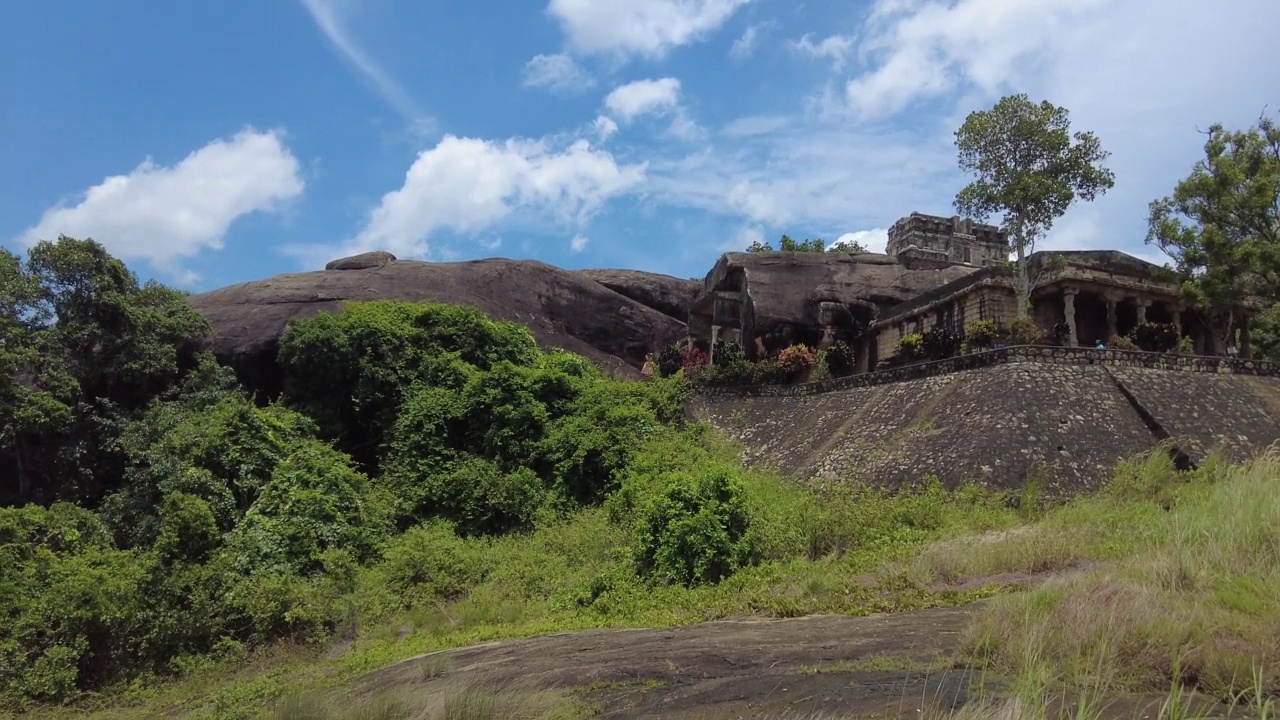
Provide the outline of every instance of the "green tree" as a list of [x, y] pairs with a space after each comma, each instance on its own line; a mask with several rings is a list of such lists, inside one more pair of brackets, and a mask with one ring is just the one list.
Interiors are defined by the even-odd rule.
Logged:
[[0, 488], [0, 495], [11, 501], [71, 499], [93, 504], [118, 485], [123, 471], [123, 455], [113, 449], [123, 424], [168, 390], [196, 365], [200, 344], [208, 329], [206, 321], [187, 304], [184, 294], [151, 282], [142, 286], [129, 270], [95, 241], [60, 237], [56, 242], [42, 241], [31, 248], [25, 263], [12, 253], [0, 252], [0, 366], [0, 469], [18, 480], [13, 488]]
[[[868, 252], [864, 246], [856, 242], [827, 245], [823, 239], [815, 238], [798, 241], [785, 234], [780, 237], [778, 251], [797, 252], [856, 254], [862, 254]], [[747, 253], [775, 252], [775, 248], [771, 244], [755, 241], [745, 249]], [[703, 278], [693, 278], [699, 282]]]
[[1015, 255], [1015, 283], [1018, 301], [1017, 317], [1027, 317], [1031, 285], [1027, 258], [1056, 221], [1078, 199], [1093, 200], [1114, 186], [1114, 173], [1100, 165], [1109, 155], [1092, 132], [1070, 132], [1069, 112], [1046, 101], [1035, 105], [1024, 93], [1003, 98], [991, 110], [971, 112], [955, 135], [960, 169], [977, 178], [958, 193], [953, 203], [960, 213], [983, 221], [997, 212], [1003, 216], [1002, 225]]
[[522, 366], [532, 366], [539, 358], [536, 342], [527, 328], [511, 323], [494, 321], [472, 307], [378, 301], [347, 303], [341, 313], [323, 313], [290, 323], [282, 337], [279, 361], [285, 376], [285, 402], [316, 420], [323, 436], [334, 440], [372, 475], [400, 408], [415, 385], [463, 388], [476, 369], [485, 370], [505, 361]]
[[1280, 302], [1280, 126], [1263, 115], [1255, 126], [1243, 131], [1232, 131], [1217, 123], [1209, 128], [1204, 146], [1204, 158], [1196, 162], [1190, 174], [1176, 184], [1172, 195], [1153, 201], [1149, 207], [1147, 243], [1156, 245], [1172, 258], [1183, 279], [1183, 290], [1192, 303], [1209, 317], [1224, 317], [1224, 335], [1214, 341], [1226, 341], [1238, 319], [1233, 311], [1252, 297], [1272, 303]]

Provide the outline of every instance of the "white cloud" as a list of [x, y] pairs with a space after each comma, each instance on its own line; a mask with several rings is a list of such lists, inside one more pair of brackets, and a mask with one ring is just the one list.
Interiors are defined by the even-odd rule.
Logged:
[[729, 52], [731, 59], [738, 61], [746, 60], [753, 55], [758, 47], [762, 35], [776, 24], [772, 21], [750, 25], [745, 29], [743, 33], [732, 45]]
[[844, 233], [831, 243], [832, 246], [858, 244], [870, 252], [881, 253], [886, 250], [888, 239], [888, 228], [875, 228], [871, 229]]
[[596, 118], [592, 125], [600, 142], [604, 142], [614, 135], [619, 129], [617, 124], [612, 118], [602, 115]]
[[157, 267], [190, 281], [192, 275], [177, 266], [180, 260], [194, 256], [204, 249], [221, 249], [224, 236], [234, 221], [251, 213], [276, 209], [283, 201], [300, 196], [304, 189], [299, 163], [285, 145], [280, 132], [245, 129], [231, 138], [214, 140], [170, 167], [157, 165], [149, 158], [127, 175], [110, 176], [87, 190], [77, 204], [50, 207], [36, 225], [23, 232], [18, 241], [28, 245], [63, 234], [79, 238], [93, 237], [121, 258], [147, 260]]
[[573, 58], [565, 54], [557, 54], [551, 55], [539, 54], [528, 61], [523, 69], [522, 84], [526, 87], [544, 88], [553, 92], [568, 94], [584, 91], [594, 86], [595, 79], [579, 66]]
[[[884, 227], [913, 210], [950, 215], [953, 196], [968, 180], [958, 172], [952, 134], [968, 112], [989, 107], [1003, 94], [1022, 91], [1070, 109], [1073, 129], [1094, 131], [1113, 154], [1107, 163], [1117, 174], [1117, 186], [1100, 200], [1075, 206], [1056, 225], [1043, 247], [1115, 248], [1150, 258], [1154, 253], [1143, 244], [1147, 202], [1168, 193], [1202, 155], [1202, 129], [1216, 120], [1241, 129], [1254, 122], [1276, 86], [1280, 47], [1270, 36], [1280, 23], [1280, 4], [1270, 0], [1224, 0], [1218, 4], [1162, 0], [879, 0], [866, 24], [836, 30], [867, 40], [856, 49], [859, 73], [847, 88], [841, 83], [839, 102], [854, 115], [745, 116], [724, 126], [709, 148], [692, 156], [675, 149], [651, 164], [647, 191], [662, 202], [731, 216], [736, 221], [764, 227]], [[905, 110], [915, 101], [928, 101], [928, 113]]]
[[781, 130], [797, 121], [793, 118], [780, 115], [768, 115], [766, 116], [749, 116], [738, 118], [726, 124], [720, 132], [727, 137], [734, 138], [743, 138], [769, 134]]
[[762, 228], [757, 225], [739, 227], [733, 234], [731, 238], [717, 248], [721, 252], [742, 252], [755, 243], [764, 243], [765, 236]]
[[720, 27], [739, 9], [752, 0], [550, 0], [548, 10], [561, 24], [572, 47], [584, 52], [661, 57], [673, 48], [697, 41]]
[[676, 116], [669, 127], [667, 133], [670, 137], [688, 142], [698, 141], [706, 137], [708, 133], [691, 118], [687, 114], [683, 108], [677, 108]]
[[340, 0], [299, 0], [314, 22], [342, 59], [353, 67], [359, 77], [368, 84], [408, 122], [420, 129], [424, 123], [434, 127], [434, 122], [418, 109], [415, 103], [399, 84], [376, 63], [351, 37], [344, 23], [341, 11], [345, 4]]
[[364, 228], [343, 249], [348, 253], [379, 249], [404, 257], [427, 255], [430, 235], [444, 228], [467, 234], [492, 226], [520, 209], [546, 214], [565, 224], [582, 223], [609, 198], [635, 187], [645, 179], [645, 164], [619, 165], [609, 153], [594, 149], [583, 139], [561, 149], [552, 148], [546, 141], [510, 140], [503, 143], [446, 135], [436, 147], [420, 153], [406, 174], [402, 188], [385, 194]]
[[589, 243], [589, 239], [585, 236], [581, 234], [577, 234], [571, 239], [570, 246], [571, 250], [576, 253], [585, 250], [585, 249]]
[[680, 80], [673, 78], [663, 78], [654, 80], [639, 80], [617, 87], [604, 100], [605, 108], [626, 122], [642, 115], [669, 110], [678, 106], [681, 86]]
[[[1103, 18], [1133, 0], [1042, 0], [1032, 3], [1015, 0], [951, 0], [924, 2], [880, 0], [873, 10], [866, 38], [859, 47], [860, 54], [872, 64], [873, 69], [847, 82], [846, 97], [852, 109], [866, 116], [879, 116], [900, 110], [916, 99], [939, 95], [970, 84], [989, 96], [1020, 85], [1043, 68], [1047, 52], [1061, 45], [1062, 38]], [[1157, 14], [1169, 14], [1168, 2], [1156, 9]], [[1127, 35], [1137, 28], [1125, 28]]]
[[826, 59], [832, 64], [833, 70], [840, 71], [854, 48], [854, 39], [847, 35], [833, 35], [815, 43], [811, 38], [811, 34], [806, 34], [797, 41], [789, 42], [792, 48], [815, 59]]

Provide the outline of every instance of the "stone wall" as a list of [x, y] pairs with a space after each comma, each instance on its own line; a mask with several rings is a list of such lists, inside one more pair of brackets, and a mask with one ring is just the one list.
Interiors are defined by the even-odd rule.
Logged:
[[803, 396], [918, 379], [997, 365], [1026, 362], [1071, 366], [1096, 365], [1158, 369], [1178, 372], [1280, 377], [1280, 365], [1273, 362], [1108, 349], [1074, 348], [1055, 346], [1014, 346], [1002, 349], [897, 367], [891, 369], [814, 382], [790, 385], [735, 386], [702, 388], [699, 392], [705, 396]]
[[772, 468], [797, 479], [822, 483], [849, 481], [896, 485], [934, 475], [951, 487], [972, 479], [997, 488], [1020, 488], [1030, 473], [1042, 476], [1052, 494], [1067, 494], [1095, 488], [1109, 476], [1116, 462], [1151, 448], [1166, 436], [1195, 463], [1216, 447], [1235, 460], [1280, 441], [1280, 382], [1272, 365], [1114, 351], [1076, 351], [1059, 348], [1012, 348], [930, 364], [860, 376], [895, 376], [896, 380], [829, 386], [822, 392], [703, 394], [691, 402], [691, 410], [743, 444], [745, 463]]

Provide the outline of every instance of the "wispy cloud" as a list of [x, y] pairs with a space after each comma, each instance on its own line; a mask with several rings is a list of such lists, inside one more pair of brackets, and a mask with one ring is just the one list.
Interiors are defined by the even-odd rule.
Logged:
[[854, 39], [847, 35], [833, 35], [816, 42], [812, 41], [810, 33], [797, 40], [789, 42], [792, 48], [815, 59], [826, 59], [831, 63], [834, 70], [838, 72], [842, 69], [854, 46]]
[[731, 59], [738, 61], [743, 61], [751, 57], [755, 52], [763, 35], [775, 26], [775, 20], [762, 23], [750, 25], [732, 45], [729, 52]]
[[425, 124], [434, 125], [427, 114], [423, 113], [407, 92], [351, 38], [342, 13], [345, 4], [340, 0], [299, 0], [313, 21], [343, 61], [352, 67], [361, 80], [371, 86], [378, 95], [402, 116], [405, 121], [417, 128], [421, 128]]
[[595, 86], [595, 79], [579, 66], [573, 58], [566, 54], [538, 54], [527, 62], [522, 75], [522, 83], [525, 87], [540, 88], [563, 94], [579, 93]]

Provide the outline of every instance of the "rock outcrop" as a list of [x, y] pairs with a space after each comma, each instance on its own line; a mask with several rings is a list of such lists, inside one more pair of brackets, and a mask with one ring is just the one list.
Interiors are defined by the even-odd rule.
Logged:
[[[496, 319], [511, 321], [527, 326], [543, 347], [557, 347], [583, 355], [603, 367], [630, 376], [637, 374], [646, 354], [686, 336], [685, 322], [592, 279], [589, 275], [560, 269], [540, 262], [493, 259], [448, 263], [398, 261], [388, 253], [368, 253], [331, 262], [325, 271], [286, 274], [195, 295], [189, 301], [211, 323], [210, 349], [236, 369], [245, 385], [269, 395], [278, 392], [281, 382], [275, 363], [279, 337], [290, 319], [339, 309], [343, 301], [385, 299], [470, 305]], [[622, 273], [615, 284], [668, 309], [678, 311], [678, 291], [663, 289], [687, 282], [646, 273]]]
[[703, 285], [701, 281], [683, 279], [661, 274], [632, 270], [602, 269], [578, 270], [579, 274], [655, 310], [685, 323], [693, 300], [701, 290]]

